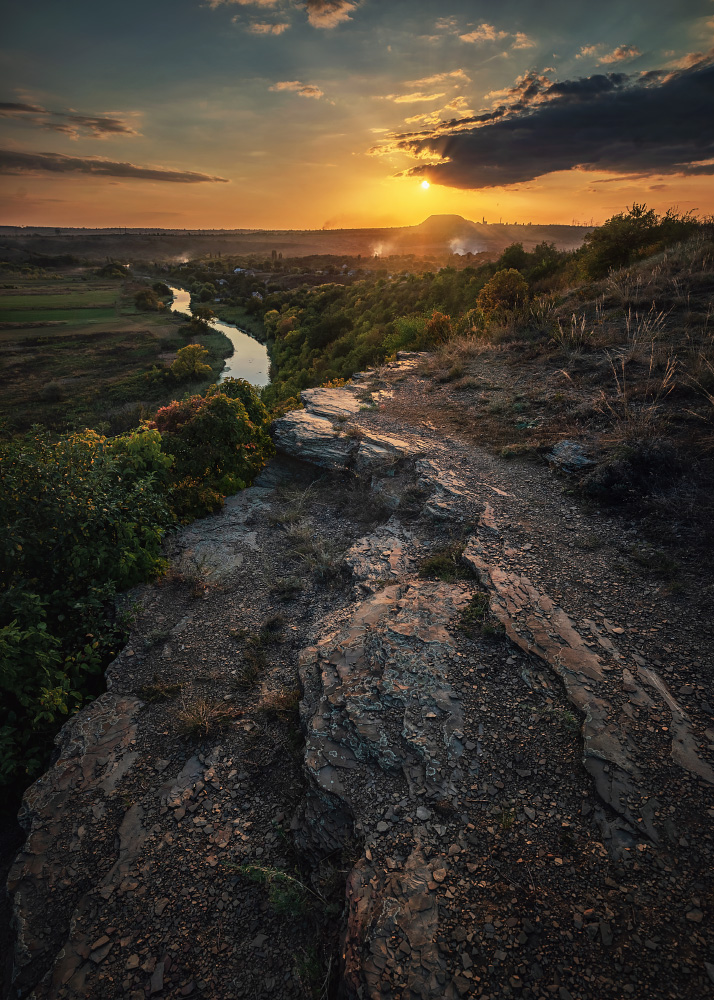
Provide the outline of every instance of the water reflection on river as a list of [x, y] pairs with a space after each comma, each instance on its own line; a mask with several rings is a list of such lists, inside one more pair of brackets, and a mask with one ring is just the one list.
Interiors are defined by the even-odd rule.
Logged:
[[[218, 379], [219, 383], [228, 377], [241, 378], [257, 386], [266, 386], [269, 382], [268, 368], [269, 360], [266, 347], [234, 325], [218, 319], [210, 321], [211, 327], [225, 334], [233, 344], [234, 352], [226, 361], [226, 366]], [[173, 297], [171, 311], [190, 315], [190, 293], [183, 289], [170, 286]]]

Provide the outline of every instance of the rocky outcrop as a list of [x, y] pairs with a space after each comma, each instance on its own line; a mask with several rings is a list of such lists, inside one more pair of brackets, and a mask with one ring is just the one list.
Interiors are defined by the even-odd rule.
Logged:
[[[171, 550], [175, 576], [200, 580], [199, 592], [177, 604], [158, 587], [139, 595], [147, 608], [161, 607], [162, 627], [142, 632], [109, 668], [109, 690], [70, 721], [59, 736], [57, 762], [26, 794], [21, 817], [29, 836], [10, 876], [16, 920], [15, 990], [41, 998], [210, 995], [215, 998], [305, 996], [292, 956], [308, 953], [301, 926], [270, 919], [265, 899], [226, 874], [245, 860], [265, 872], [295, 869], [295, 855], [280, 852], [290, 832], [313, 896], [322, 901], [321, 871], [339, 871], [346, 881], [339, 952], [341, 996], [363, 1000], [545, 995], [620, 998], [619, 983], [610, 978], [615, 952], [626, 995], [655, 996], [672, 963], [655, 968], [653, 956], [672, 924], [688, 941], [688, 985], [705, 983], [702, 872], [713, 859], [699, 802], [714, 812], [709, 742], [688, 701], [695, 685], [672, 686], [673, 667], [617, 620], [635, 599], [622, 582], [615, 598], [605, 598], [613, 564], [605, 562], [595, 599], [583, 587], [574, 545], [555, 560], [556, 535], [542, 511], [553, 501], [552, 480], [504, 470], [463, 442], [440, 440], [421, 418], [384, 420], [373, 404], [389, 400], [420, 359], [407, 356], [381, 373], [366, 372], [343, 389], [306, 390], [303, 409], [276, 421], [274, 439], [282, 453], [341, 475], [324, 479], [320, 511], [295, 533], [286, 482], [301, 463], [264, 475], [256, 486], [228, 501], [223, 512], [180, 531]], [[381, 524], [356, 511], [345, 535], [343, 512], [332, 534], [343, 545], [327, 585], [300, 592], [296, 568], [309, 565], [310, 540], [329, 524], [336, 495], [354, 480], [366, 486], [357, 502], [382, 512]], [[171, 728], [197, 675], [230, 721], [197, 745]], [[672, 913], [672, 880], [661, 882], [690, 850], [687, 911]], [[302, 752], [288, 776], [296, 733], [285, 734], [299, 678]], [[249, 627], [265, 642], [247, 694], [244, 672]], [[446, 580], [420, 576], [424, 557], [443, 554]], [[265, 655], [272, 635], [260, 621], [302, 637]], [[560, 534], [568, 540], [574, 511], [562, 504]], [[637, 907], [648, 914], [646, 930], [632, 918]], [[291, 530], [304, 549], [290, 555]]]
[[[290, 412], [274, 422], [272, 432], [276, 448], [285, 454], [333, 471], [351, 470], [362, 476], [386, 469], [404, 459], [419, 454], [423, 445], [412, 435], [408, 438], [373, 433], [348, 422], [362, 411], [374, 405], [374, 396], [361, 381], [356, 385], [349, 385], [342, 389], [318, 388], [303, 391], [300, 396], [305, 409]], [[419, 355], [405, 355], [391, 367], [393, 371], [406, 372], [417, 363]], [[379, 396], [379, 387], [374, 385], [375, 393]], [[366, 382], [370, 373], [363, 373]]]

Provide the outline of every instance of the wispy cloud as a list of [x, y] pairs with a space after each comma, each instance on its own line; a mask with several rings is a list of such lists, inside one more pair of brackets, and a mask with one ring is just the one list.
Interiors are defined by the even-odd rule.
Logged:
[[420, 92], [415, 92], [408, 94], [401, 95], [395, 94], [383, 95], [380, 99], [392, 101], [399, 104], [404, 103], [408, 103], [427, 102], [439, 99], [445, 96], [444, 92], [428, 94]]
[[406, 85], [412, 87], [420, 87], [446, 83], [452, 81], [456, 81], [471, 82], [471, 79], [462, 68], [456, 70], [438, 73], [417, 80], [407, 81]]
[[513, 49], [518, 50], [527, 49], [535, 47], [536, 42], [523, 32], [516, 32], [512, 46]]
[[130, 136], [141, 134], [124, 118], [109, 114], [95, 115], [85, 115], [70, 111], [53, 111], [39, 105], [16, 102], [0, 102], [0, 118], [14, 119], [45, 130], [61, 132], [76, 140], [81, 134], [103, 139], [117, 135]]
[[603, 44], [591, 44], [582, 46], [580, 50], [576, 55], [575, 59], [593, 59], [597, 58], [598, 65], [607, 65], [625, 61], [640, 56], [641, 52], [635, 46], [626, 44], [618, 46], [612, 51], [608, 53], [603, 53]]
[[596, 57], [602, 46], [595, 44], [582, 46], [580, 50], [576, 55], [575, 59], [592, 58]]
[[78, 174], [129, 179], [138, 179], [176, 183], [198, 183], [213, 182], [228, 183], [228, 179], [199, 172], [170, 170], [158, 167], [148, 167], [125, 162], [114, 161], [101, 157], [74, 157], [59, 153], [41, 152], [23, 152], [11, 150], [0, 150], [0, 174], [18, 175], [42, 173], [65, 174]]
[[205, 0], [207, 6], [214, 9], [220, 6], [232, 4], [243, 6], [255, 6], [265, 8], [271, 8], [277, 6], [282, 0]]
[[483, 23], [476, 28], [468, 32], [459, 34], [461, 41], [473, 44], [494, 43], [510, 38], [510, 48], [514, 50], [521, 50], [535, 47], [536, 42], [525, 33], [521, 31], [513, 33], [497, 28], [493, 25], [487, 23]]
[[294, 92], [303, 97], [318, 99], [324, 96], [324, 92], [318, 87], [314, 85], [302, 83], [301, 81], [280, 81], [271, 86], [269, 89], [274, 92], [287, 91]]
[[630, 45], [620, 45], [611, 52], [600, 57], [599, 64], [612, 64], [628, 60], [640, 56], [641, 52], [634, 46]]
[[274, 23], [256, 22], [248, 25], [246, 30], [255, 34], [266, 35], [270, 34], [275, 35], [279, 35], [289, 29], [290, 25], [286, 22]]
[[330, 29], [345, 21], [350, 20], [352, 12], [357, 8], [360, 0], [322, 0], [303, 0], [310, 24], [319, 28]]
[[[324, 29], [330, 29], [345, 21], [351, 20], [352, 15], [362, 0], [204, 0], [211, 9], [227, 5], [237, 5], [243, 7], [256, 7], [264, 9], [273, 9], [279, 6], [284, 9], [296, 6], [303, 9], [307, 14], [308, 22], [314, 27]], [[270, 32], [276, 34], [282, 32]]]
[[505, 31], [497, 29], [492, 25], [483, 22], [479, 27], [467, 33], [458, 35], [462, 41], [469, 43], [491, 42], [501, 40], [507, 37], [509, 33]]
[[463, 115], [473, 115], [474, 111], [468, 107], [468, 100], [462, 96], [456, 96], [445, 105], [443, 110]]

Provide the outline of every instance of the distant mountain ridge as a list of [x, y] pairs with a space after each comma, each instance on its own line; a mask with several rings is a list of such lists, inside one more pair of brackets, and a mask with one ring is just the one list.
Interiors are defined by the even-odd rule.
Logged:
[[112, 229], [96, 230], [43, 227], [0, 227], [0, 260], [21, 252], [44, 254], [72, 253], [92, 259], [106, 258], [168, 260], [179, 257], [187, 259], [209, 253], [236, 254], [270, 254], [274, 249], [287, 257], [299, 257], [319, 254], [376, 256], [385, 257], [393, 254], [440, 255], [446, 253], [499, 253], [513, 242], [521, 242], [526, 250], [544, 241], [555, 244], [559, 249], [573, 249], [581, 245], [584, 237], [593, 228], [585, 226], [477, 223], [456, 215], [432, 215], [417, 225], [391, 228], [326, 230], [209, 230]]

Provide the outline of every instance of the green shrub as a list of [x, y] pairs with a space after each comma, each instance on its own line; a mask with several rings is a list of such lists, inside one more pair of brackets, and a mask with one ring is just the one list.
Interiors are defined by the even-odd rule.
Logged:
[[477, 299], [477, 305], [485, 313], [493, 312], [499, 310], [513, 310], [518, 304], [526, 299], [528, 294], [528, 285], [524, 277], [514, 267], [509, 269], [497, 271], [481, 290]]
[[0, 516], [6, 528], [0, 548], [0, 785], [37, 773], [57, 724], [98, 690], [102, 667], [114, 652], [121, 628], [106, 608], [115, 593], [147, 579], [163, 567], [160, 550], [163, 533], [171, 518], [165, 497], [170, 460], [161, 452], [159, 432], [145, 429], [108, 440], [91, 430], [55, 439], [48, 432], [35, 428], [31, 433], [0, 444]]
[[586, 278], [597, 279], [606, 276], [609, 271], [625, 267], [637, 260], [645, 258], [674, 243], [684, 240], [694, 233], [700, 225], [690, 213], [681, 215], [671, 208], [662, 218], [643, 204], [634, 203], [626, 213], [617, 214], [585, 236], [583, 246], [578, 256], [582, 273]]
[[134, 297], [136, 308], [142, 311], [158, 311], [162, 306], [155, 291], [151, 288], [144, 288], [137, 292]]
[[249, 485], [275, 451], [268, 432], [269, 416], [254, 387], [242, 380], [229, 379], [219, 386], [211, 386], [205, 396], [196, 395], [162, 408], [156, 414], [155, 425], [162, 434], [162, 451], [173, 459], [171, 474], [172, 506], [182, 520], [206, 514], [220, 507], [225, 497]]
[[199, 344], [189, 344], [178, 349], [176, 358], [171, 366], [171, 373], [179, 380], [194, 380], [204, 378], [212, 374], [212, 369], [204, 360], [209, 354], [208, 350]]

